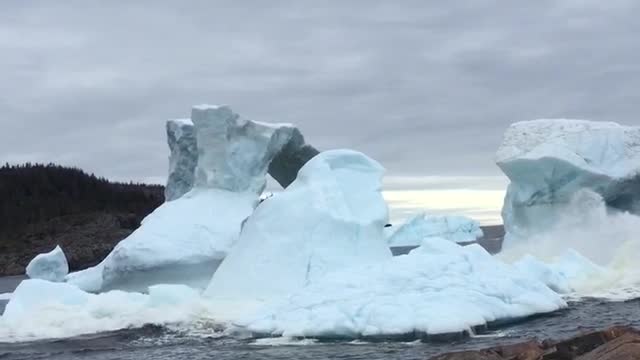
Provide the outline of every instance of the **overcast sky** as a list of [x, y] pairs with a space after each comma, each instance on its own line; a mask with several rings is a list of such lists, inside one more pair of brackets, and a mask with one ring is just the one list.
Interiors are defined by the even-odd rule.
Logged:
[[250, 120], [298, 123], [309, 142], [322, 149], [346, 147], [363, 151], [384, 164], [393, 179], [390, 188], [443, 188], [459, 186], [498, 189], [505, 183], [492, 159], [505, 128], [512, 122], [543, 117], [564, 117], [614, 121], [631, 125], [640, 125], [640, 0], [409, 1], [156, 1], [3, 1], [0, 13], [0, 162], [32, 161], [71, 164], [113, 179], [159, 181], [166, 175], [168, 154], [163, 126], [166, 118], [187, 117], [194, 103], [227, 104]]

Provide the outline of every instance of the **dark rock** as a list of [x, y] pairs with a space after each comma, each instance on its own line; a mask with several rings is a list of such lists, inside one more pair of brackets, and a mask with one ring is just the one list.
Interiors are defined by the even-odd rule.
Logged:
[[640, 335], [637, 333], [627, 333], [615, 339], [614, 339], [586, 354], [576, 358], [579, 360], [640, 360]]
[[614, 327], [606, 330], [580, 335], [564, 341], [556, 341], [548, 340], [541, 342], [532, 340], [527, 342], [474, 351], [466, 351], [439, 355], [431, 358], [433, 360], [570, 360], [574, 359], [581, 360], [640, 360], [640, 331], [629, 327]]
[[6, 248], [0, 255], [0, 276], [24, 274], [26, 265], [37, 255], [51, 250], [52, 246], [60, 245], [67, 256], [71, 272], [97, 264], [109, 253], [118, 242], [132, 233], [139, 226], [144, 214], [113, 214], [102, 212], [93, 213], [63, 216], [54, 218], [48, 221], [33, 225], [19, 233], [15, 234], [12, 242], [14, 245]]

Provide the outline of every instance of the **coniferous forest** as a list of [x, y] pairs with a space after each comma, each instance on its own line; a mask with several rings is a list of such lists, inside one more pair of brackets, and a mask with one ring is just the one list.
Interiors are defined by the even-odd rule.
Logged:
[[112, 249], [116, 243], [138, 227], [141, 220], [164, 201], [163, 186], [132, 183], [118, 183], [86, 173], [79, 169], [49, 164], [27, 164], [21, 165], [6, 165], [0, 168], [0, 275], [21, 274], [30, 259], [38, 253], [50, 250], [58, 244], [62, 246], [69, 259], [71, 268], [81, 268], [97, 262]]

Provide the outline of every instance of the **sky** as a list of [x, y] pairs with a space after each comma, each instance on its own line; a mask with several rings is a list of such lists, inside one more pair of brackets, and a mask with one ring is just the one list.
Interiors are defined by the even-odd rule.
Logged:
[[349, 148], [362, 151], [386, 166], [385, 193], [396, 220], [423, 209], [437, 214], [450, 213], [471, 215], [486, 223], [497, 223], [507, 181], [494, 163], [494, 154], [509, 123], [538, 118], [578, 118], [640, 125], [640, 21], [640, 2], [633, 0], [531, 0], [303, 1], [89, 1], [22, 1], [3, 1], [0, 16], [0, 162], [54, 162], [78, 167], [115, 180], [163, 182], [169, 165], [164, 126], [166, 119], [188, 117], [192, 104], [226, 104], [250, 120], [297, 123], [309, 142], [320, 149]]

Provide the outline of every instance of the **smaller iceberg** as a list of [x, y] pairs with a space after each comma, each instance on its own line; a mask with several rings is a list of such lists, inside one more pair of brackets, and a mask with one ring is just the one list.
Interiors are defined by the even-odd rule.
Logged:
[[448, 240], [457, 243], [472, 243], [483, 237], [483, 232], [478, 222], [470, 218], [463, 216], [429, 216], [424, 213], [421, 213], [400, 226], [387, 228], [389, 246], [394, 247], [419, 246], [422, 242], [431, 238], [439, 238]]
[[56, 246], [56, 248], [50, 252], [37, 255], [27, 266], [26, 271], [27, 276], [32, 279], [41, 279], [56, 282], [64, 281], [65, 277], [69, 271], [68, 263], [65, 255], [60, 246]]

